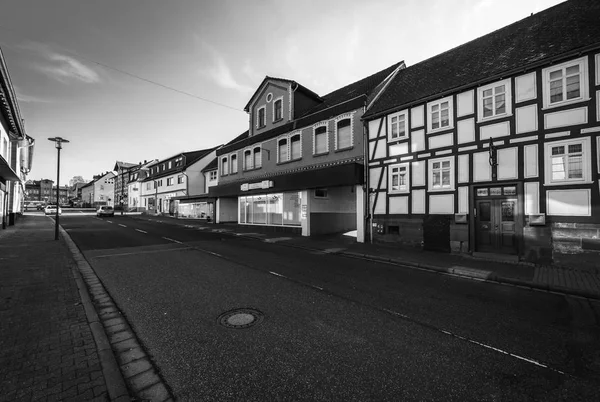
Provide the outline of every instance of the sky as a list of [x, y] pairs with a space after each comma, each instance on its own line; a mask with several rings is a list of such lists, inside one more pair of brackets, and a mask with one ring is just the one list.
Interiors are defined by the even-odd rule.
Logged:
[[181, 152], [209, 148], [226, 143], [248, 129], [248, 116], [243, 108], [266, 75], [295, 80], [318, 94], [323, 95], [401, 61], [410, 66], [557, 4], [563, 0], [379, 0], [365, 1], [343, 0], [51, 0], [0, 0], [0, 43], [18, 99], [27, 134], [36, 139], [33, 163], [28, 179], [56, 178], [57, 150], [47, 138], [59, 136], [68, 139], [61, 152], [61, 185], [78, 175], [90, 181], [93, 175], [112, 170], [117, 160], [134, 163], [167, 158]]

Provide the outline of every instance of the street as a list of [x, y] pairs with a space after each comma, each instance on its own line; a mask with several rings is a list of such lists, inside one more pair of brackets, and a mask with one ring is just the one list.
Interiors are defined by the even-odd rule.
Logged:
[[[186, 401], [221, 400], [597, 400], [600, 387], [600, 304], [583, 299], [460, 278], [440, 274], [287, 246], [284, 241], [259, 241], [203, 228], [186, 227], [129, 216], [102, 218], [81, 214], [63, 214], [60, 223], [80, 249], [129, 322], [177, 399]], [[263, 314], [264, 320], [249, 328], [235, 329], [219, 325], [218, 316], [236, 308], [254, 309]]]

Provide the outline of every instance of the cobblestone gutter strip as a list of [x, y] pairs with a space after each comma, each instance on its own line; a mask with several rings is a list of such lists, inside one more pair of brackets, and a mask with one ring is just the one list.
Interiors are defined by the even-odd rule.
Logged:
[[[173, 396], [155, 368], [150, 358], [145, 352], [127, 321], [120, 311], [83, 255], [65, 230], [60, 226], [61, 234], [73, 255], [79, 269], [76, 273], [76, 280], [84, 307], [97, 347], [110, 398], [112, 401], [123, 402], [134, 400], [155, 401], [175, 401]], [[130, 398], [128, 387], [131, 392], [134, 398]]]

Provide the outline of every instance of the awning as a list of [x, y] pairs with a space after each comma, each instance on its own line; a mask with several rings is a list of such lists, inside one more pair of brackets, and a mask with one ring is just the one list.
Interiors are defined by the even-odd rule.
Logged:
[[171, 200], [177, 200], [182, 204], [188, 203], [203, 202], [215, 202], [216, 198], [214, 196], [210, 196], [207, 194], [203, 194], [205, 195], [198, 195], [184, 196], [172, 197]]
[[0, 157], [0, 180], [5, 181], [7, 180], [16, 181], [20, 182], [21, 180], [17, 173], [13, 170], [5, 159], [1, 156]]

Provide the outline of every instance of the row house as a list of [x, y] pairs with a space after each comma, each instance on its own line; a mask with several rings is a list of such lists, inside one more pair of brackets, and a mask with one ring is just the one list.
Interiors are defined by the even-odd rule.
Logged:
[[25, 194], [25, 186], [26, 176], [31, 170], [33, 154], [34, 139], [26, 134], [16, 95], [9, 74], [1, 48], [0, 51], [0, 217], [3, 229], [8, 225], [14, 224], [17, 215], [22, 213]]
[[363, 118], [368, 128], [368, 186], [370, 194], [364, 216], [368, 223], [368, 233], [374, 241], [421, 246], [429, 249], [460, 252], [541, 263], [568, 263], [575, 253], [578, 262], [586, 262], [597, 267], [600, 245], [600, 34], [600, 1], [568, 1], [400, 71]]
[[93, 176], [93, 180], [81, 187], [81, 197], [83, 205], [86, 207], [110, 206], [114, 206], [114, 190], [115, 174], [109, 171], [102, 174]]
[[201, 194], [192, 194], [188, 197], [180, 197], [178, 200], [178, 207], [177, 216], [180, 218], [205, 219], [210, 222], [214, 222], [215, 198], [209, 194], [210, 188], [216, 186], [218, 183], [218, 161], [215, 154], [212, 160], [202, 169], [202, 173], [204, 182], [204, 188]]
[[266, 76], [244, 108], [249, 116], [249, 129], [217, 151], [218, 159], [218, 185], [211, 188], [210, 194], [216, 198], [215, 222], [232, 222], [244, 225], [252, 225], [268, 230], [288, 231], [306, 235], [357, 230], [362, 233], [362, 220], [357, 212], [363, 210], [364, 150], [362, 115], [393, 75], [404, 67], [404, 63], [397, 63], [370, 76], [325, 95], [321, 96], [292, 80]]
[[144, 160], [144, 162], [132, 167], [128, 169], [127, 188], [127, 200], [128, 210], [131, 212], [144, 212], [146, 209], [142, 206], [143, 203], [141, 195], [142, 191], [141, 192], [142, 183], [149, 173], [149, 168], [158, 162], [156, 159], [151, 161]]
[[216, 156], [217, 147], [189, 152], [183, 152], [157, 162], [146, 168], [148, 173], [145, 178], [141, 180], [140, 194], [143, 208], [149, 212], [161, 214], [178, 215], [180, 203], [186, 203], [203, 194], [205, 188], [204, 175], [202, 171]]
[[128, 188], [129, 170], [134, 167], [139, 165], [133, 163], [129, 163], [120, 161], [116, 161], [115, 165], [113, 169], [116, 173], [113, 198], [115, 201], [115, 206], [122, 210], [127, 210], [129, 206], [128, 203]]

